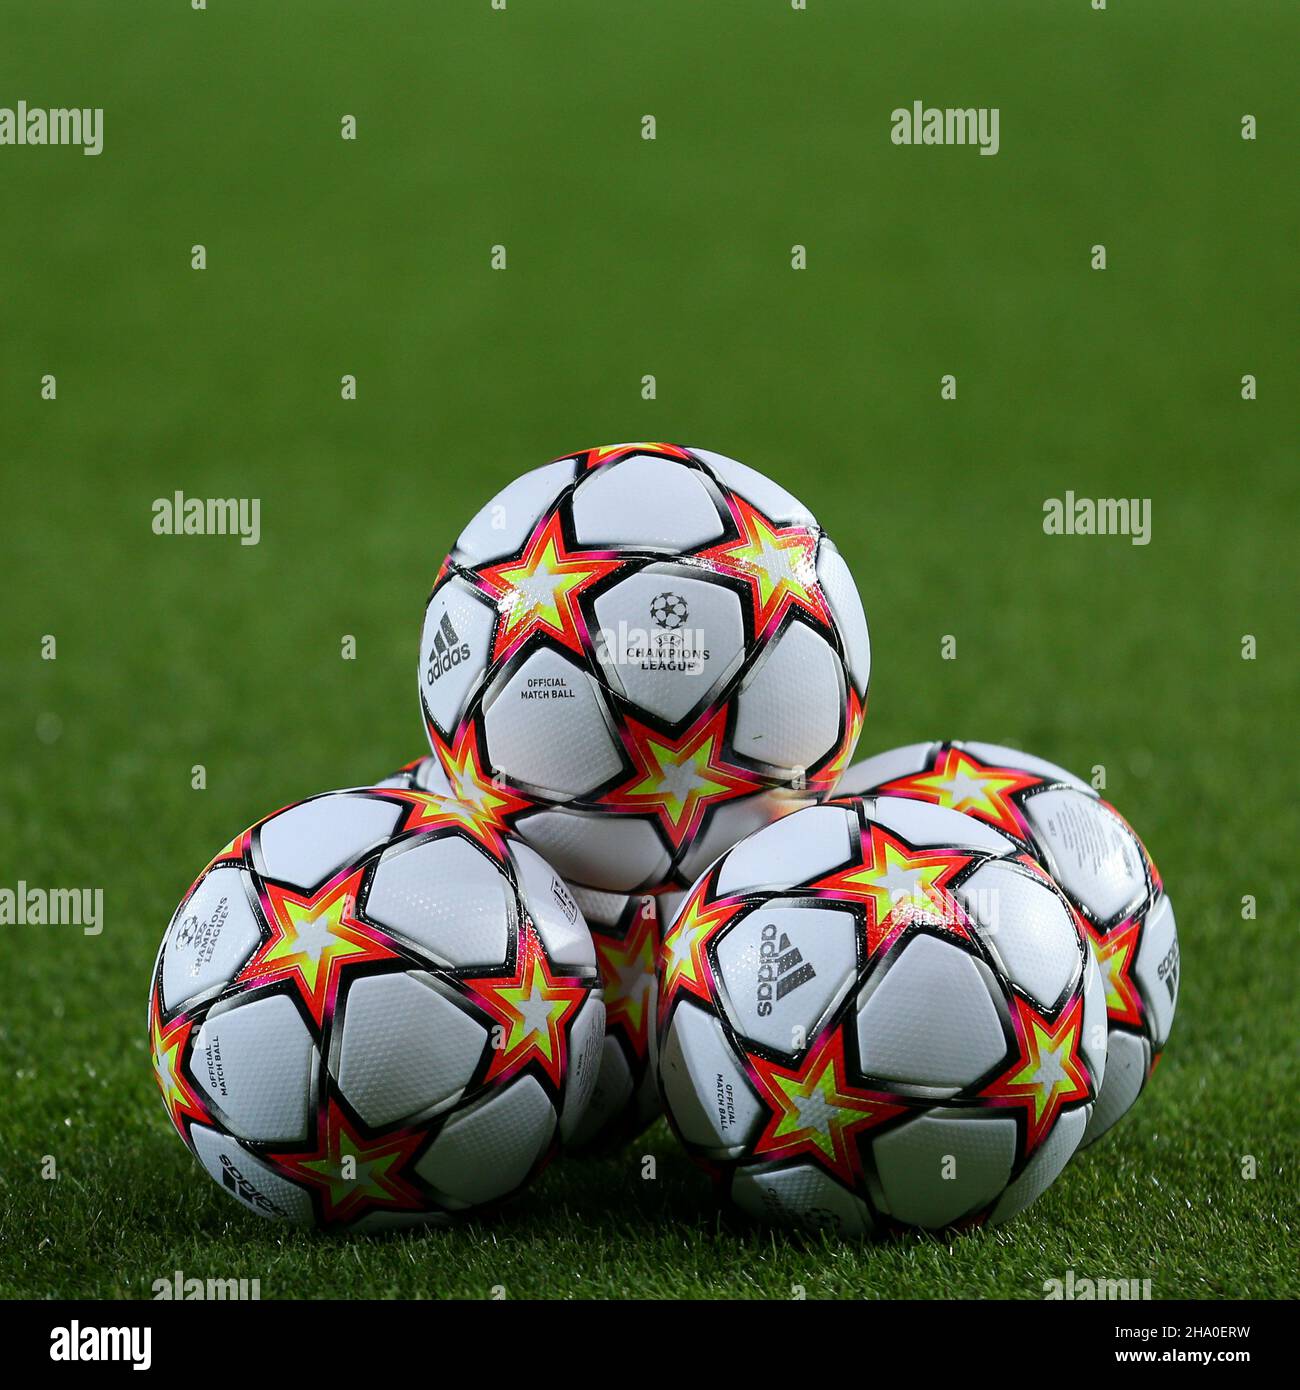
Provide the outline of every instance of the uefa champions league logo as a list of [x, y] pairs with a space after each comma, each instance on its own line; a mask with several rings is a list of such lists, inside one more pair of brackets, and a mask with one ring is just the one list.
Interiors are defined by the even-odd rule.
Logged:
[[601, 627], [595, 634], [596, 655], [603, 664], [634, 665], [644, 671], [655, 671], [697, 676], [703, 673], [711, 655], [702, 630], [688, 627], [689, 609], [685, 599], [671, 590], [654, 595], [649, 605], [648, 614], [651, 626], [647, 628], [635, 627], [622, 620], [613, 628]]

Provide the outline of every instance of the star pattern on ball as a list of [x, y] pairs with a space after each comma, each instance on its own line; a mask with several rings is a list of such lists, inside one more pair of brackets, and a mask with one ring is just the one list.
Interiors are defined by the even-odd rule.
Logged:
[[950, 848], [914, 848], [876, 822], [870, 822], [860, 838], [861, 851], [855, 863], [814, 881], [810, 886], [824, 896], [859, 901], [865, 906], [865, 936], [868, 960], [889, 949], [905, 931], [912, 927], [933, 928], [970, 942], [969, 920], [947, 886], [972, 862], [973, 856]]
[[623, 443], [600, 446], [584, 451], [581, 456], [585, 470], [592, 470], [615, 460], [639, 454], [652, 454], [692, 463], [692, 455], [685, 449], [677, 445], [660, 442]]
[[1042, 785], [1043, 779], [1025, 772], [984, 763], [963, 749], [947, 746], [940, 749], [930, 769], [892, 780], [876, 789], [883, 795], [894, 795], [925, 802], [972, 815], [1024, 843], [1031, 839], [1027, 824], [1013, 798], [1026, 789]]
[[324, 1225], [339, 1225], [355, 1220], [370, 1211], [425, 1211], [429, 1206], [422, 1194], [403, 1174], [426, 1135], [423, 1129], [396, 1131], [372, 1139], [353, 1126], [334, 1098], [328, 1098], [318, 1124], [319, 1146], [311, 1153], [278, 1153], [267, 1155], [270, 1161], [315, 1192], [319, 1200]]
[[492, 598], [499, 615], [491, 656], [494, 663], [510, 655], [535, 634], [544, 634], [569, 650], [582, 655], [589, 642], [587, 626], [577, 601], [584, 591], [623, 565], [607, 551], [568, 550], [565, 543], [559, 510], [554, 510], [537, 525], [518, 559], [478, 569], [475, 576], [479, 587]]
[[509, 974], [466, 978], [462, 982], [477, 1004], [498, 1023], [485, 1083], [514, 1075], [531, 1062], [536, 1062], [557, 1090], [562, 1087], [566, 1063], [566, 1039], [568, 1026], [590, 993], [590, 984], [578, 978], [553, 974], [543, 946], [534, 928], [528, 924], [520, 933], [515, 969]]
[[709, 893], [716, 875], [710, 874], [700, 879], [680, 907], [675, 919], [666, 930], [659, 955], [660, 993], [660, 1015], [665, 1017], [678, 993], [689, 993], [707, 1003], [712, 1003], [714, 996], [714, 982], [707, 954], [708, 943], [737, 915], [743, 905], [742, 900], [724, 897], [710, 902]]
[[1064, 1105], [1093, 1098], [1091, 1078], [1080, 1052], [1083, 1010], [1083, 994], [1078, 992], [1053, 1024], [1019, 995], [1012, 995], [1012, 1020], [1017, 1043], [1017, 1058], [999, 1077], [979, 1094], [999, 1106], [1018, 1107], [1024, 1114], [1027, 1126], [1026, 1157], [1035, 1151], [1051, 1131]]
[[184, 1069], [185, 1048], [192, 1031], [191, 1019], [184, 1013], [165, 1025], [162, 1020], [159, 993], [156, 985], [150, 999], [150, 1036], [153, 1071], [167, 1112], [180, 1137], [189, 1145], [189, 1127], [194, 1121], [211, 1123], [209, 1111]]
[[304, 893], [268, 880], [261, 884], [261, 903], [271, 934], [235, 978], [246, 987], [258, 987], [281, 980], [291, 980], [318, 1027], [332, 1014], [343, 969], [367, 962], [401, 958], [389, 936], [358, 918], [358, 898], [367, 869], [363, 866], [341, 872], [314, 893]]
[[886, 1095], [852, 1086], [847, 1079], [842, 1028], [837, 1027], [821, 1036], [796, 1068], [782, 1066], [753, 1053], [747, 1053], [748, 1067], [768, 1107], [770, 1116], [753, 1149], [755, 1158], [774, 1160], [809, 1155], [851, 1188], [863, 1169], [857, 1136], [904, 1112], [905, 1108]]
[[654, 814], [675, 852], [691, 842], [712, 805], [760, 790], [763, 784], [741, 768], [728, 762], [724, 755], [727, 710], [725, 706], [704, 715], [677, 740], [659, 733], [629, 716], [623, 723], [624, 745], [636, 771], [623, 784], [599, 798], [599, 803], [617, 812]]
[[728, 504], [740, 534], [738, 538], [697, 552], [692, 558], [718, 572], [747, 582], [752, 594], [755, 636], [761, 639], [776, 628], [791, 608], [796, 606], [824, 629], [832, 629], [833, 620], [817, 577], [816, 562], [817, 535], [806, 527], [777, 525], [738, 495], [728, 494]]
[[427, 725], [431, 746], [450, 785], [450, 797], [404, 789], [380, 789], [374, 794], [402, 801], [416, 809], [403, 829], [428, 829], [437, 825], [463, 829], [499, 859], [504, 855], [504, 839], [514, 816], [530, 807], [529, 801], [487, 775], [481, 762], [473, 722], [466, 722], [457, 733], [453, 744], [449, 745], [431, 725]]
[[1142, 923], [1140, 918], [1128, 918], [1106, 932], [1100, 932], [1084, 919], [1083, 925], [1101, 970], [1105, 987], [1107, 1014], [1110, 1021], [1141, 1029], [1145, 1021], [1141, 995], [1133, 975]]
[[607, 1034], [618, 1028], [623, 1034], [636, 1057], [643, 1058], [647, 1055], [650, 1007], [659, 943], [656, 915], [652, 904], [645, 909], [639, 907], [622, 938], [594, 928], [592, 936], [604, 989]]

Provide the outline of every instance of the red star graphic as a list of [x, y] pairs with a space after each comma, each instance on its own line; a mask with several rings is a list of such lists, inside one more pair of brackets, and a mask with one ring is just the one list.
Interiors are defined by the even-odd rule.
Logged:
[[398, 799], [416, 808], [403, 829], [448, 825], [465, 830], [500, 860], [504, 853], [504, 840], [514, 816], [532, 806], [531, 802], [484, 772], [475, 736], [476, 724], [467, 721], [457, 733], [454, 745], [448, 745], [431, 723], [426, 725], [431, 746], [450, 784], [453, 796], [445, 799], [434, 794], [398, 789], [380, 789], [374, 795]]
[[928, 848], [915, 849], [873, 821], [869, 823], [860, 840], [861, 853], [857, 862], [815, 881], [811, 886], [824, 896], [859, 901], [866, 907], [866, 939], [868, 960], [889, 949], [909, 926], [936, 928], [970, 941], [969, 921], [947, 886], [974, 858], [953, 849]]
[[557, 1090], [562, 1086], [566, 1063], [568, 1026], [590, 993], [590, 983], [575, 977], [553, 976], [539, 937], [530, 924], [520, 931], [518, 957], [512, 974], [464, 979], [463, 983], [479, 1005], [501, 1025], [485, 1081], [514, 1075], [531, 1061], [536, 1061]]
[[945, 745], [938, 752], [930, 769], [893, 780], [876, 789], [879, 794], [899, 796], [941, 806], [975, 816], [1023, 843], [1031, 841], [1030, 830], [1013, 798], [1025, 789], [1042, 785], [1044, 779], [1022, 771], [985, 764], [963, 749]]
[[186, 1048], [192, 1029], [191, 1019], [183, 1013], [166, 1026], [162, 1023], [158, 988], [155, 984], [150, 1001], [150, 1037], [154, 1074], [170, 1119], [183, 1140], [190, 1145], [189, 1130], [193, 1122], [212, 1123], [210, 1113], [184, 1067]]
[[272, 934], [235, 978], [247, 987], [260, 986], [285, 978], [293, 982], [318, 1026], [332, 1013], [343, 969], [366, 962], [401, 957], [388, 936], [357, 917], [357, 899], [366, 870], [365, 866], [343, 871], [310, 896], [268, 881], [261, 885], [261, 904]]
[[427, 1133], [423, 1128], [389, 1133], [373, 1139], [363, 1136], [349, 1121], [332, 1097], [319, 1118], [319, 1145], [312, 1153], [278, 1153], [268, 1155], [268, 1160], [318, 1193], [324, 1225], [342, 1225], [372, 1210], [418, 1212], [430, 1208], [423, 1195], [402, 1174]]
[[567, 550], [558, 509], [539, 522], [519, 559], [485, 567], [476, 572], [476, 582], [494, 601], [499, 615], [492, 653], [494, 663], [511, 654], [533, 635], [542, 632], [573, 652], [582, 654], [590, 644], [587, 626], [577, 602], [580, 595], [592, 585], [620, 567], [621, 563], [610, 551]]
[[708, 874], [695, 885], [665, 933], [659, 954], [660, 990], [660, 1017], [665, 1018], [678, 993], [689, 993], [711, 1005], [714, 1000], [714, 983], [706, 948], [718, 932], [732, 920], [744, 904], [740, 899], [726, 897], [710, 902], [709, 894], [716, 880], [716, 874]]
[[615, 460], [639, 454], [652, 454], [688, 462], [693, 461], [692, 456], [687, 450], [679, 446], [661, 442], [657, 443], [624, 443], [601, 446], [583, 451], [580, 456], [582, 468], [589, 471]]
[[1019, 995], [1011, 995], [1013, 1024], [1017, 1041], [1017, 1058], [981, 1095], [999, 1106], [1020, 1107], [1024, 1112], [1027, 1124], [1026, 1156], [1034, 1152], [1050, 1133], [1063, 1106], [1074, 1101], [1091, 1099], [1093, 1092], [1090, 1076], [1079, 1052], [1084, 997], [1077, 993], [1053, 1025]]
[[620, 938], [598, 928], [593, 928], [592, 935], [604, 989], [607, 1034], [617, 1029], [622, 1032], [636, 1057], [645, 1058], [648, 1048], [649, 1007], [659, 945], [658, 921], [653, 900], [637, 908], [624, 935]]
[[777, 1065], [754, 1053], [747, 1054], [749, 1068], [771, 1111], [765, 1128], [754, 1146], [755, 1158], [780, 1159], [808, 1155], [852, 1188], [863, 1170], [857, 1136], [906, 1110], [885, 1094], [857, 1088], [847, 1082], [842, 1029], [838, 1027], [822, 1035], [795, 1069]]
[[1094, 950], [1104, 980], [1108, 1019], [1113, 1023], [1122, 1023], [1140, 1030], [1145, 1024], [1144, 1011], [1140, 993], [1132, 974], [1136, 959], [1143, 919], [1130, 917], [1103, 934], [1076, 914]]
[[693, 558], [715, 570], [749, 583], [752, 596], [755, 635], [760, 638], [776, 628], [792, 606], [796, 606], [823, 628], [832, 628], [833, 621], [816, 574], [817, 534], [803, 526], [779, 527], [737, 494], [728, 494], [728, 503], [740, 535], [738, 539], [697, 552]]
[[624, 722], [624, 744], [637, 772], [598, 801], [615, 812], [656, 814], [670, 843], [677, 851], [694, 839], [711, 805], [760, 790], [763, 784], [722, 757], [727, 713], [725, 705], [711, 713], [706, 713], [677, 740], [658, 733], [628, 716]]

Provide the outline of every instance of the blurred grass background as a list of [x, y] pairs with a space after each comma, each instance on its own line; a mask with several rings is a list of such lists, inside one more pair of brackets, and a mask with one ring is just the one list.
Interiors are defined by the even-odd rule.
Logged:
[[[1088, 1], [826, 0], [660, 0], [655, 5], [469, 0], [360, 6], [336, 0], [20, 4], [4, 0], [0, 104], [103, 106], [105, 151], [0, 147], [0, 885], [103, 886], [105, 932], [0, 926], [0, 1293], [143, 1296], [169, 1273], [262, 1276], [263, 1296], [388, 1294], [767, 1295], [1037, 1296], [1053, 1276], [1153, 1277], [1157, 1296], [1294, 1294], [1295, 1100], [1297, 338], [1296, 7], [1287, 3]], [[1104, 763], [1108, 793], [1148, 840], [1177, 905], [1185, 965], [1180, 1014], [1161, 1073], [1128, 1123], [1007, 1231], [869, 1250], [717, 1229], [707, 1189], [662, 1131], [606, 1163], [560, 1164], [502, 1221], [445, 1234], [341, 1247], [260, 1227], [216, 1190], [171, 1135], [150, 1079], [143, 1012], [149, 965], [174, 903], [217, 845], [270, 808], [324, 788], [370, 780], [421, 751], [414, 650], [423, 600], [441, 556], [467, 517], [514, 474], [567, 450], [623, 438], [664, 438], [733, 453], [792, 487], [820, 515], [855, 570], [871, 622], [875, 662], [863, 751], [933, 736], [1013, 742], [1082, 772]], [[151, 504], [179, 489], [188, 495], [261, 498], [262, 544], [153, 535]], [[1044, 536], [1042, 502], [1066, 494], [1151, 498], [1152, 543]], [[889, 112], [912, 103], [1000, 108], [1002, 150], [894, 147]], [[658, 1181], [639, 1180], [645, 1150], [661, 1155]]]

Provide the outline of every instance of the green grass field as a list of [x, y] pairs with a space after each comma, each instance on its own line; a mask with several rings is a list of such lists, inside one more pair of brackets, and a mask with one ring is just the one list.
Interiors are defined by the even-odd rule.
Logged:
[[[104, 153], [0, 146], [0, 698], [0, 884], [103, 887], [105, 930], [0, 925], [0, 1294], [146, 1297], [160, 1276], [259, 1277], [264, 1296], [749, 1297], [1039, 1297], [1050, 1277], [1152, 1278], [1155, 1297], [1297, 1297], [1296, 800], [1297, 369], [1296, 7], [1197, 0], [1003, 3], [716, 0], [615, 6], [598, 0], [260, 4], [6, 5], [0, 104], [103, 106]], [[213, 851], [254, 818], [303, 794], [374, 779], [423, 749], [414, 671], [421, 605], [441, 556], [469, 515], [515, 473], [570, 449], [622, 438], [674, 439], [735, 454], [790, 485], [820, 515], [855, 570], [871, 621], [875, 661], [863, 752], [934, 736], [1012, 742], [1085, 773], [1096, 766], [1158, 861], [1177, 907], [1184, 967], [1179, 1016], [1161, 1069], [1134, 1113], [1023, 1217], [998, 1231], [864, 1247], [728, 1227], [665, 1127], [606, 1161], [562, 1161], [499, 1219], [417, 1237], [348, 1242], [275, 1229], [240, 1211], [181, 1148], [158, 1101], [146, 1049], [145, 994], [156, 946], [176, 901]], [[1001, 152], [891, 145], [889, 112], [914, 102], [1001, 109]], [[153, 535], [151, 504], [174, 493], [261, 498], [262, 543]], [[1043, 502], [1066, 494], [1151, 498], [1152, 542], [1044, 535]]]

